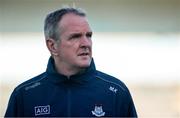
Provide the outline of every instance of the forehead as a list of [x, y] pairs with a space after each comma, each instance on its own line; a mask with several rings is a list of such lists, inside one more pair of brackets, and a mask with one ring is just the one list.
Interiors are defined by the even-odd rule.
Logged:
[[89, 30], [87, 31], [91, 30], [88, 22], [86, 17], [85, 16], [81, 16], [70, 13], [65, 15], [64, 15], [59, 23], [59, 26], [61, 30], [70, 30], [68, 31], [75, 30]]

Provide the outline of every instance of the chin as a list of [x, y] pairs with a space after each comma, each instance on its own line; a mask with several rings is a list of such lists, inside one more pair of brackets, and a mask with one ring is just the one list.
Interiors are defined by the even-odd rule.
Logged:
[[84, 68], [89, 67], [91, 63], [91, 59], [87, 59], [89, 60], [82, 60], [79, 64], [80, 67]]
[[86, 68], [90, 66], [90, 64], [84, 64], [79, 66], [82, 68]]

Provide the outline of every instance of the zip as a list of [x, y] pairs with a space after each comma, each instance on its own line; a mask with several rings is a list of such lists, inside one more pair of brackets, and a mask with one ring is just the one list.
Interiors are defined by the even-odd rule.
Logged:
[[67, 116], [70, 117], [71, 117], [71, 91], [69, 87], [68, 86], [67, 95]]

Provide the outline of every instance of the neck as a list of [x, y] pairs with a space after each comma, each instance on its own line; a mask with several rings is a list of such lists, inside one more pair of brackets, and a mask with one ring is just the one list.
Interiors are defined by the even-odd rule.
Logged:
[[73, 75], [84, 72], [85, 70], [85, 68], [75, 67], [70, 67], [66, 65], [68, 64], [62, 63], [58, 63], [56, 60], [55, 63], [55, 67], [58, 73], [64, 75], [68, 77], [68, 78]]

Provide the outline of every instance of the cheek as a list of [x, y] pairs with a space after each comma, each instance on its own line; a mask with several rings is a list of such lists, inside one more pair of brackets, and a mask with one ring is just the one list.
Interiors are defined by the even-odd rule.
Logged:
[[92, 48], [93, 42], [92, 44], [92, 40], [91, 39], [89, 43], [91, 48]]
[[67, 44], [65, 45], [61, 45], [60, 49], [59, 47], [59, 52], [62, 53], [64, 54], [62, 55], [67, 55], [72, 56], [72, 54], [76, 53], [78, 48], [78, 45], [76, 44]]

